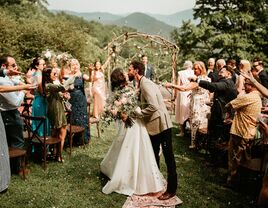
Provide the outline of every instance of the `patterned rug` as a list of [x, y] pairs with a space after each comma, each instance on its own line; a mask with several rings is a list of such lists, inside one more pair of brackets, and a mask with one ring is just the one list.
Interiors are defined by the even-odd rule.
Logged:
[[159, 192], [155, 196], [141, 195], [143, 196], [137, 195], [129, 196], [124, 204], [122, 208], [139, 208], [143, 207], [150, 208], [160, 208], [158, 207], [167, 208], [175, 208], [176, 205], [179, 205], [183, 203], [176, 195], [168, 200], [158, 200], [158, 197], [164, 192]]

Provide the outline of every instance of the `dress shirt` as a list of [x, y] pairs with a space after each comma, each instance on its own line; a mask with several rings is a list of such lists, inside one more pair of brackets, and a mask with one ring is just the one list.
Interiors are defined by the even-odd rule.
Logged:
[[[24, 98], [25, 95], [23, 91], [17, 91], [19, 92], [14, 92], [0, 93], [0, 111], [5, 111], [17, 109], [21, 104], [23, 102]], [[3, 77], [0, 77], [0, 85], [3, 86], [14, 86], [14, 82], [7, 76]]]

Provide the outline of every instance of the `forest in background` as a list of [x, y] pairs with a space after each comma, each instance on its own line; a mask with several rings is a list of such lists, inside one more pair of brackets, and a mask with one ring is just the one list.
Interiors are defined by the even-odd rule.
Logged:
[[[133, 32], [135, 29], [124, 27], [120, 27], [113, 25], [105, 25], [92, 21], [87, 21], [82, 18], [70, 15], [63, 12], [54, 14], [46, 9], [46, 0], [0, 0], [1, 9], [0, 20], [1, 36], [0, 55], [5, 54], [10, 54], [15, 57], [22, 71], [26, 71], [33, 58], [37, 55], [49, 49], [56, 53], [60, 53], [67, 52], [80, 61], [82, 68], [98, 59], [104, 62], [107, 57], [107, 51], [105, 48], [109, 42], [118, 36], [126, 32]], [[196, 23], [189, 21], [183, 22], [182, 26], [175, 29], [171, 34], [173, 42], [177, 44], [180, 48], [177, 59], [178, 69], [180, 69], [184, 61], [188, 59], [193, 61], [198, 60], [206, 61], [209, 57], [221, 58], [250, 59], [258, 55], [267, 62], [268, 46], [267, 30], [268, 22], [267, 0], [230, 0], [218, 1], [197, 0], [194, 10], [194, 14], [195, 20], [201, 20]], [[129, 60], [134, 58], [138, 59], [140, 55], [144, 53], [148, 55], [150, 61], [157, 69], [158, 76], [168, 80], [171, 76], [171, 53], [153, 44], [150, 45], [146, 40], [138, 39], [131, 42], [127, 43], [122, 50], [118, 54], [119, 65], [124, 68]]]
[[194, 19], [201, 20], [197, 25], [190, 21], [185, 21], [181, 27], [172, 32], [172, 37], [175, 42], [180, 48], [180, 54], [181, 59], [200, 60], [206, 61], [209, 57], [220, 58], [232, 58], [238, 61], [242, 59], [247, 59], [251, 61], [253, 57], [258, 56], [264, 59], [267, 64], [268, 50], [268, 40], [267, 36], [268, 26], [268, 0], [262, 0], [196, 0], [196, 4], [194, 8]]

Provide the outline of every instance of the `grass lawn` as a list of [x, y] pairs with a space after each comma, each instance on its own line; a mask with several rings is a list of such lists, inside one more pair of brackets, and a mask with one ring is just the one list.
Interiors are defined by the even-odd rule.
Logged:
[[[17, 207], [30, 208], [87, 208], [121, 208], [126, 199], [126, 196], [114, 193], [109, 195], [102, 194], [101, 190], [106, 181], [100, 173], [99, 169], [99, 165], [108, 149], [116, 132], [113, 125], [101, 133], [101, 138], [97, 138], [96, 126], [93, 124], [91, 128], [92, 139], [85, 149], [76, 146], [73, 150], [72, 157], [68, 158], [67, 152], [64, 152], [65, 163], [49, 162], [48, 168], [45, 172], [40, 165], [31, 161], [29, 165], [31, 172], [24, 182], [19, 176], [13, 175], [7, 194], [0, 195], [0, 208], [13, 208]], [[204, 155], [199, 153], [193, 152], [188, 149], [189, 139], [174, 137], [179, 129], [173, 128], [173, 144], [177, 167], [179, 187], [177, 193], [178, 197], [184, 202], [180, 207], [189, 208], [224, 208], [228, 207], [233, 208], [247, 208], [254, 207], [256, 192], [247, 191], [248, 187], [244, 187], [244, 190], [234, 191], [223, 186], [226, 179], [226, 168], [216, 168], [210, 167], [205, 165]], [[161, 171], [166, 177], [165, 166], [162, 158]]]

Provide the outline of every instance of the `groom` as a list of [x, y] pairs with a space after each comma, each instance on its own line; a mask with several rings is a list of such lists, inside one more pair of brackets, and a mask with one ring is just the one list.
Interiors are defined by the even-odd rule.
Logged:
[[140, 117], [144, 119], [148, 133], [149, 133], [155, 156], [159, 168], [160, 156], [159, 158], [160, 144], [162, 148], [167, 168], [168, 178], [167, 191], [157, 199], [162, 200], [166, 200], [176, 195], [177, 183], [177, 177], [175, 160], [172, 147], [172, 132], [171, 134], [172, 123], [161, 94], [159, 89], [155, 83], [148, 79], [144, 75], [144, 65], [140, 62], [136, 61], [132, 61], [129, 67], [128, 72], [129, 82], [135, 79], [141, 92], [141, 96], [142, 110], [136, 114]]

